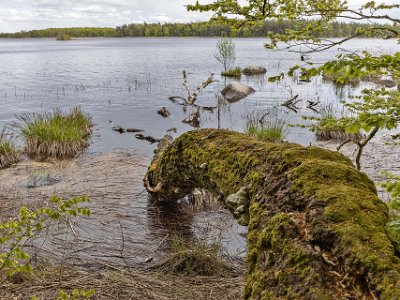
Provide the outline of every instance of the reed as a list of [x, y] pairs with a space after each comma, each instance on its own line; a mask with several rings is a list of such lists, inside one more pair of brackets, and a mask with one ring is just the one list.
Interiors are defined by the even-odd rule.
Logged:
[[78, 107], [74, 107], [69, 113], [65, 114], [59, 109], [55, 109], [52, 113], [34, 114], [25, 114], [19, 117], [20, 123], [20, 132], [25, 141], [25, 149], [28, 156], [35, 159], [44, 160], [48, 158], [54, 158], [59, 159], [76, 157], [80, 153], [88, 146], [93, 124], [90, 116], [85, 114]]
[[20, 161], [21, 159], [20, 153], [14, 143], [2, 132], [0, 135], [0, 168], [3, 168], [8, 167]]
[[251, 114], [247, 116], [246, 133], [251, 136], [259, 140], [267, 142], [274, 142], [272, 143], [282, 142], [286, 137], [288, 133], [288, 127], [285, 121], [275, 116], [273, 117], [268, 117], [265, 113], [262, 117], [258, 114]]

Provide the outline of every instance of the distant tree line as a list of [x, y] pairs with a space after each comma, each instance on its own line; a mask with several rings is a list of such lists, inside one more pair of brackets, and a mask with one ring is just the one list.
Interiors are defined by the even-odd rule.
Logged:
[[[306, 26], [309, 21], [299, 20], [269, 20], [264, 22], [259, 22], [251, 25], [246, 25], [237, 30], [232, 28], [228, 25], [210, 22], [176, 23], [140, 23], [126, 24], [113, 28], [80, 27], [68, 28], [50, 28], [41, 30], [23, 31], [16, 33], [1, 33], [0, 38], [41, 38], [45, 37], [49, 38], [56, 37], [61, 34], [65, 34], [72, 37], [190, 37], [194, 36], [205, 37], [227, 36], [232, 37], [265, 37], [268, 32], [283, 33], [287, 29], [294, 29], [300, 26]], [[324, 32], [324, 37], [339, 37], [348, 36], [356, 32], [357, 28], [372, 26], [367, 24], [351, 23], [333, 22], [329, 30]]]
[[22, 31], [15, 33], [0, 33], [0, 38], [55, 38], [61, 35], [66, 35], [72, 37], [82, 37], [80, 38], [89, 37], [116, 37], [116, 30], [113, 28], [84, 27], [74, 27], [72, 28], [51, 28], [40, 30]]

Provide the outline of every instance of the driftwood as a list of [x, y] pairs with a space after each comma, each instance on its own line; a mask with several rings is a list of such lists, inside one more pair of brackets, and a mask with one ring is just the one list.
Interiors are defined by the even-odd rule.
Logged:
[[365, 174], [356, 170], [349, 159], [339, 153], [314, 147], [305, 147], [291, 143], [271, 144], [257, 141], [243, 134], [221, 130], [198, 130], [184, 134], [172, 143], [159, 150], [144, 179], [147, 190], [160, 202], [172, 202], [181, 198], [196, 188], [206, 189], [218, 197], [223, 205], [230, 210], [240, 223], [248, 226], [248, 241], [247, 272], [243, 299], [378, 299], [387, 300], [400, 299], [400, 261], [385, 230], [388, 214], [387, 206], [377, 197], [375, 186]]
[[166, 107], [162, 107], [161, 109], [156, 112], [164, 118], [171, 116], [171, 114]]
[[183, 80], [184, 78], [183, 86], [184, 86], [186, 90], [188, 95], [187, 98], [187, 104], [192, 105], [196, 101], [199, 94], [209, 85], [215, 81], [213, 77], [214, 76], [213, 72], [205, 81], [202, 82], [201, 86], [197, 87], [197, 88], [195, 91], [191, 92], [187, 83], [187, 76], [186, 71], [183, 71]]
[[298, 99], [299, 95], [297, 94], [283, 103], [282, 106], [284, 106], [288, 108], [296, 113], [297, 113], [299, 109], [296, 105], [297, 103], [301, 101], [301, 99]]

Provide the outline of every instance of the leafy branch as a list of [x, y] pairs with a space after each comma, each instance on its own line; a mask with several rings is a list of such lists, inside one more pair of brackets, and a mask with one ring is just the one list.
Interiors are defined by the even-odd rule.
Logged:
[[30, 258], [29, 254], [23, 250], [23, 246], [25, 242], [36, 235], [45, 228], [51, 224], [51, 221], [58, 220], [62, 220], [69, 223], [71, 217], [75, 217], [79, 215], [85, 216], [89, 216], [90, 212], [89, 208], [80, 206], [81, 203], [89, 202], [89, 197], [78, 197], [66, 200], [56, 196], [52, 196], [50, 202], [55, 206], [54, 208], [48, 207], [41, 208], [37, 210], [32, 210], [25, 207], [20, 208], [19, 217], [15, 220], [10, 220], [0, 224], [0, 275], [3, 271], [8, 277], [20, 272], [24, 273], [32, 271], [32, 267], [29, 262]]

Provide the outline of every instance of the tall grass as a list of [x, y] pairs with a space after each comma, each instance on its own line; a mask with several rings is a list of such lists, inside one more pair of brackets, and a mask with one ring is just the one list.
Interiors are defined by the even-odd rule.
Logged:
[[21, 134], [25, 141], [26, 152], [29, 157], [41, 160], [48, 158], [55, 158], [59, 159], [66, 158], [72, 158], [76, 156], [88, 146], [88, 141], [93, 127], [91, 117], [85, 114], [78, 107], [74, 107], [69, 113], [65, 114], [59, 109], [55, 109], [52, 113], [34, 114], [26, 114], [19, 117], [21, 122], [20, 127]]
[[267, 142], [271, 142], [275, 143], [282, 142], [286, 137], [289, 131], [286, 122], [282, 119], [275, 116], [271, 117], [266, 114], [262, 115], [253, 113], [247, 116], [246, 129], [246, 133], [251, 136], [259, 140]]
[[0, 168], [4, 168], [10, 166], [15, 163], [19, 162], [21, 158], [20, 153], [13, 142], [3, 134], [5, 133], [3, 131], [0, 135]]

